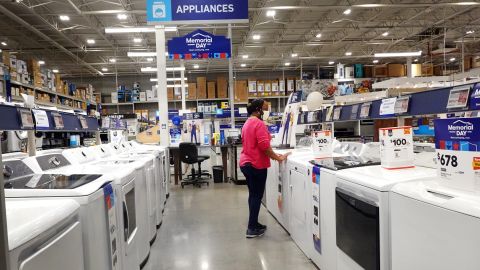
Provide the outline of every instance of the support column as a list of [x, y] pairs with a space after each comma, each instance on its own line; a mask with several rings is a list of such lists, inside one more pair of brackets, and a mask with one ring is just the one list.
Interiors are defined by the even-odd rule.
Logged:
[[27, 131], [27, 149], [29, 157], [36, 156], [36, 141], [35, 132], [34, 130], [31, 130]]
[[409, 78], [413, 78], [412, 62], [412, 58], [410, 57], [408, 57], [407, 60], [407, 77]]
[[235, 129], [235, 113], [234, 108], [235, 110], [234, 103], [234, 89], [233, 68], [233, 60], [234, 62], [233, 56], [232, 33], [232, 29], [231, 24], [228, 24], [228, 38], [230, 39], [230, 43], [231, 49], [229, 61], [229, 100], [231, 111], [231, 129]]
[[169, 146], [168, 111], [167, 85], [166, 62], [165, 51], [166, 53], [165, 38], [165, 28], [163, 25], [155, 26], [156, 45], [157, 61], [157, 72], [158, 84], [157, 88], [158, 104], [159, 115], [160, 137], [160, 145], [165, 146]]
[[[8, 235], [7, 227], [6, 212], [5, 198], [4, 189], [4, 184], [3, 173], [0, 173], [0, 183], [2, 183], [0, 186], [0, 269], [10, 270]], [[3, 167], [1, 158], [2, 156], [0, 147], [0, 167], [3, 171]]]
[[182, 104], [182, 109], [184, 112], [187, 108], [186, 103], [186, 86], [184, 78], [185, 78], [185, 72], [184, 68], [185, 68], [184, 60], [183, 59], [179, 61], [181, 61], [181, 65], [180, 65], [182, 70], [181, 71], [181, 86]]

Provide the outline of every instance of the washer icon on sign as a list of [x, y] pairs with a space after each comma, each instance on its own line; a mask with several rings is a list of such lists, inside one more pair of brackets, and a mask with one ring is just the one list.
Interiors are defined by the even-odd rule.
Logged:
[[164, 1], [156, 1], [158, 2], [154, 2], [153, 7], [153, 17], [156, 18], [166, 18], [166, 6]]

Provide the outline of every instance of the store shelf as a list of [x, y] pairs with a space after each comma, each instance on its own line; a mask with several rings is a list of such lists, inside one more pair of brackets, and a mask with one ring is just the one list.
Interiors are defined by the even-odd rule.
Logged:
[[290, 97], [288, 96], [261, 96], [253, 97], [255, 96], [251, 96], [250, 95], [249, 100], [260, 99], [286, 99]]
[[71, 110], [82, 110], [84, 109], [72, 107], [64, 105], [58, 104], [53, 103], [44, 101], [35, 100], [35, 104], [40, 105], [54, 107], [62, 109]]

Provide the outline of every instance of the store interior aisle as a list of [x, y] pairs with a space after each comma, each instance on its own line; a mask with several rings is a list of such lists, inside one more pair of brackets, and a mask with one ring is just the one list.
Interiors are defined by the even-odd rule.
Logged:
[[277, 270], [288, 269], [294, 269], [299, 270], [316, 268], [301, 252], [285, 231], [262, 206], [260, 221], [269, 227], [263, 238], [253, 239], [246, 239], [245, 234], [248, 212], [247, 202], [248, 192], [246, 186], [236, 186], [232, 184], [216, 184], [201, 189], [189, 187], [183, 189], [174, 187], [170, 195], [165, 212], [164, 222], [158, 233], [157, 239], [152, 247], [150, 260], [144, 269], [151, 270], [189, 269], [210, 270], [220, 270], [227, 269], [232, 270], [273, 269]]

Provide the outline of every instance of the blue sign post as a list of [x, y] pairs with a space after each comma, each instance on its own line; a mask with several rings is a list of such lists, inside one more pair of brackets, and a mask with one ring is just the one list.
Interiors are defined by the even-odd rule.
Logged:
[[230, 58], [231, 52], [231, 40], [223, 36], [216, 36], [202, 30], [196, 30], [196, 31], [181, 37], [174, 38], [168, 42], [168, 51], [171, 59], [193, 59], [216, 58]]
[[147, 22], [150, 24], [160, 24], [164, 25], [169, 24], [182, 24], [217, 23], [248, 23], [248, 0], [163, 0], [147, 0]]

